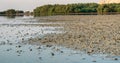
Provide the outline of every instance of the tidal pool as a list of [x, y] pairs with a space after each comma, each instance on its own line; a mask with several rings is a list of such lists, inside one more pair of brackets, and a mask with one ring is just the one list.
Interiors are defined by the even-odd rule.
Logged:
[[21, 17], [17, 17], [12, 19], [4, 17], [1, 16], [0, 19], [0, 63], [120, 63], [120, 57], [118, 56], [112, 56], [105, 54], [95, 54], [89, 55], [82, 51], [78, 51], [67, 48], [61, 46], [51, 45], [32, 44], [27, 43], [27, 40], [31, 38], [41, 37], [47, 34], [56, 33], [62, 33], [63, 31], [57, 29], [61, 29], [64, 27], [58, 26], [39, 26], [42, 24], [60, 24], [58, 23], [44, 22], [44, 23], [39, 21], [35, 18], [31, 16], [27, 17], [28, 16]]

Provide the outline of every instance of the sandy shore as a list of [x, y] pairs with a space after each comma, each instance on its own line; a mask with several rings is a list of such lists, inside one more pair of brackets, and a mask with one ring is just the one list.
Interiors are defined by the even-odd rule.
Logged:
[[64, 46], [69, 48], [85, 51], [87, 51], [85, 52], [89, 54], [94, 53], [105, 53], [115, 55], [120, 55], [120, 15], [83, 15], [85, 16], [80, 15], [72, 16], [74, 15], [70, 15], [66, 16], [56, 16], [40, 17], [39, 20], [42, 21], [54, 22], [63, 23], [58, 25], [64, 27], [64, 31], [65, 31], [64, 33], [56, 34], [49, 34], [42, 38], [36, 38], [29, 41], [30, 42], [36, 42], [44, 44], [53, 45], [53, 44], [61, 46]]

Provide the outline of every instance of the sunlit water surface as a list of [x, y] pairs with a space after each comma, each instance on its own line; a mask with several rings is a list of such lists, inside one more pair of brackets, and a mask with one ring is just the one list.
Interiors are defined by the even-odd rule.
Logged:
[[[60, 33], [64, 32], [61, 30], [57, 30], [62, 28], [64, 27], [50, 26], [39, 26], [42, 24], [51, 24], [51, 22], [41, 22], [37, 19], [31, 16], [25, 16], [23, 17], [10, 18], [4, 17], [0, 17], [0, 63], [120, 63], [119, 56], [117, 57], [115, 55], [115, 57], [103, 54], [97, 54], [89, 55], [83, 52], [73, 50], [63, 47], [59, 46], [55, 46], [41, 45], [40, 44], [36, 45], [35, 44], [33, 45], [26, 42], [26, 43], [22, 41], [27, 41], [28, 39], [37, 37], [41, 37], [47, 34], [54, 33]], [[113, 58], [117, 58], [118, 59], [116, 60]], [[57, 23], [52, 23], [55, 24], [59, 24]]]

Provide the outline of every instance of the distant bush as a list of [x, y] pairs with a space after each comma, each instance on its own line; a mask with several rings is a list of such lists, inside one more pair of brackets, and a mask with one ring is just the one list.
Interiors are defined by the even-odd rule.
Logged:
[[20, 15], [24, 14], [24, 11], [11, 9], [8, 9], [8, 10], [1, 12], [0, 11], [0, 15], [12, 16], [13, 15]]

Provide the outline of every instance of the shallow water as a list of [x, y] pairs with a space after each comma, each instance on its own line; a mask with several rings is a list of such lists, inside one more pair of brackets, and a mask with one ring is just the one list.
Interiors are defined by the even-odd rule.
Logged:
[[[120, 63], [120, 57], [118, 56], [113, 56], [102, 54], [97, 54], [89, 55], [83, 52], [79, 51], [72, 50], [64, 47], [52, 45], [34, 45], [23, 41], [26, 41], [31, 38], [41, 37], [45, 35], [45, 34], [56, 33], [60, 33], [64, 32], [61, 30], [57, 30], [55, 29], [60, 29], [64, 27], [56, 26], [39, 26], [42, 24], [57, 24], [59, 23], [44, 22], [44, 23], [39, 21], [33, 17], [31, 16], [26, 16], [22, 17], [11, 18], [1, 17], [0, 18], [0, 63]], [[117, 58], [117, 60], [114, 59]]]

